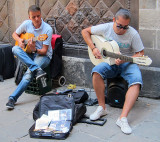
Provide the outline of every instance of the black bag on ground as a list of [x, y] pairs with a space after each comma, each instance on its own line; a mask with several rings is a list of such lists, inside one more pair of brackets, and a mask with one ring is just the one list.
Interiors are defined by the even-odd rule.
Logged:
[[17, 61], [18, 62], [17, 65], [15, 73], [14, 77], [15, 75], [15, 81], [16, 85], [18, 85], [22, 79], [24, 74], [24, 66], [25, 66], [18, 58]]
[[124, 104], [125, 98], [126, 93], [128, 89], [128, 83], [121, 77], [115, 77], [117, 78], [107, 79], [107, 88], [106, 92], [108, 92], [104, 94], [108, 95], [106, 97], [106, 101], [110, 106], [115, 107], [122, 108]]
[[[72, 124], [74, 124], [80, 119], [84, 112], [82, 111], [82, 115], [80, 111], [82, 110], [81, 109], [84, 110], [82, 109], [86, 110], [86, 105], [85, 107], [84, 102], [88, 99], [88, 95], [86, 91], [82, 90], [83, 91], [79, 91], [73, 92], [71, 88], [70, 90], [68, 90], [63, 92], [55, 93], [57, 94], [51, 93], [46, 96], [51, 95], [53, 97], [58, 96], [56, 95], [61, 96], [62, 94], [62, 97], [61, 97], [58, 99], [63, 98], [63, 95], [66, 96], [68, 94], [69, 94], [73, 97], [76, 109], [76, 114], [75, 118], [78, 118], [72, 121], [75, 122]], [[41, 110], [40, 105], [44, 103], [41, 100], [40, 98], [40, 100], [36, 105], [33, 111], [33, 118], [35, 121], [39, 118], [41, 117]], [[50, 103], [52, 104], [51, 100]], [[60, 103], [59, 105], [61, 105]]]
[[72, 94], [73, 97], [76, 104], [84, 103], [87, 99], [88, 101], [88, 97], [89, 97], [87, 92], [86, 91], [82, 89], [81, 91], [81, 89], [76, 91], [71, 90], [73, 89], [68, 89], [70, 90], [67, 90], [63, 92], [59, 92], [58, 94], [63, 94], [68, 93]]
[[8, 79], [14, 77], [15, 67], [16, 67], [14, 57], [12, 51], [12, 46], [9, 44], [0, 44], [0, 70], [1, 80], [3, 80]]
[[[64, 121], [68, 123], [69, 121], [70, 126], [68, 126], [68, 131], [64, 133], [62, 132], [57, 132], [55, 133], [54, 131], [50, 132], [34, 131], [35, 127], [35, 123], [29, 130], [29, 133], [31, 138], [37, 138], [54, 139], [63, 139], [67, 138], [69, 134], [72, 129], [73, 125], [74, 125], [83, 117], [86, 112], [86, 107], [83, 103], [77, 104], [75, 104], [74, 98], [72, 94], [68, 93], [69, 94], [57, 94], [52, 93], [45, 95], [41, 97], [39, 102], [36, 106], [33, 111], [33, 119], [36, 120], [42, 116], [44, 114], [48, 115], [49, 110], [50, 111], [59, 110], [57, 111], [71, 110], [72, 113], [70, 114], [72, 115], [70, 120]], [[59, 115], [60, 116], [61, 112]]]
[[[38, 105], [39, 110], [38, 113], [39, 114], [38, 116], [39, 118], [44, 114], [48, 115], [49, 111], [53, 111], [56, 110], [60, 112], [60, 110], [67, 110], [65, 109], [71, 110], [71, 119], [69, 120], [64, 121], [68, 123], [69, 123], [68, 129], [69, 130], [65, 132], [61, 132], [60, 130], [55, 131], [51, 131], [47, 132], [42, 130], [35, 131], [35, 124], [29, 129], [29, 133], [31, 138], [35, 138], [52, 139], [65, 139], [69, 134], [72, 129], [73, 126], [72, 122], [74, 115], [75, 106], [73, 97], [68, 95], [61, 95], [53, 94], [49, 94], [45, 96], [42, 96]], [[59, 118], [59, 122], [57, 121], [54, 123], [57, 124], [62, 123], [61, 118]], [[61, 115], [59, 112], [58, 116], [60, 117]], [[57, 125], [56, 128], [58, 127]]]

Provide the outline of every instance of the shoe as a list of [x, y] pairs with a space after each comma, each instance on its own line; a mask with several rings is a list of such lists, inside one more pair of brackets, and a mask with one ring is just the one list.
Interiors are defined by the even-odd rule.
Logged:
[[15, 103], [16, 102], [12, 99], [9, 99], [6, 105], [7, 108], [10, 109], [14, 109]]
[[36, 76], [35, 74], [36, 80], [38, 80], [46, 75], [46, 71], [45, 73], [42, 69], [37, 69], [36, 72]]
[[119, 117], [116, 123], [121, 129], [123, 133], [127, 134], [131, 134], [132, 132], [132, 130], [128, 123], [127, 118], [126, 117], [122, 117], [121, 120]]
[[92, 120], [96, 120], [100, 118], [102, 116], [107, 115], [107, 110], [106, 109], [104, 110], [102, 106], [98, 106], [96, 110], [93, 114], [90, 115], [89, 119]]

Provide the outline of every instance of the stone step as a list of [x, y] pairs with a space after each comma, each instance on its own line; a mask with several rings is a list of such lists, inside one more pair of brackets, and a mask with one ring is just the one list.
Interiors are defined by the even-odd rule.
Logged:
[[142, 89], [140, 93], [140, 96], [151, 98], [160, 99], [160, 68], [156, 67], [146, 67], [140, 66], [140, 69], [142, 73], [143, 80], [143, 84], [144, 84]]
[[[65, 56], [63, 56], [63, 73], [61, 73], [65, 76], [66, 80], [66, 84], [75, 84], [79, 86], [90, 88], [93, 88], [92, 83], [91, 71], [94, 66], [91, 62], [90, 59], [80, 58]], [[160, 68], [156, 67], [148, 67], [140, 66], [140, 69], [142, 73], [143, 81], [144, 84], [140, 93], [140, 96], [145, 97], [157, 99], [160, 99]]]

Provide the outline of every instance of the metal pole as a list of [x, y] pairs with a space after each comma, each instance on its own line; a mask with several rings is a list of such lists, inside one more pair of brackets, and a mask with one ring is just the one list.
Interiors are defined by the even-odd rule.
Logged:
[[39, 5], [39, 0], [36, 0], [35, 3], [38, 7]]

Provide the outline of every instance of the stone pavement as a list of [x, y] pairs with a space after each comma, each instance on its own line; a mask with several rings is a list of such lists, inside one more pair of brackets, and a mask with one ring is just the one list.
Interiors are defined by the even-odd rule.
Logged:
[[[59, 141], [74, 142], [132, 142], [160, 142], [160, 101], [146, 98], [139, 97], [139, 98], [134, 107], [130, 113], [128, 117], [129, 124], [130, 124], [134, 132], [130, 135], [126, 135], [122, 133], [120, 129], [115, 123], [117, 119], [121, 112], [121, 109], [111, 107], [107, 105], [107, 107], [109, 114], [104, 117], [108, 119], [104, 126], [99, 126], [87, 124], [79, 123], [74, 126], [69, 136], [66, 140], [54, 140], [38, 139], [34, 139], [29, 137], [28, 131], [34, 122], [32, 116], [32, 112], [34, 107], [39, 100], [39, 96], [28, 94], [24, 94], [20, 97], [14, 110], [10, 111], [6, 109], [5, 105], [8, 99], [8, 96], [15, 90], [16, 86], [13, 78], [3, 81], [5, 82], [0, 82], [0, 123], [0, 142], [43, 142], [54, 141], [61, 142]], [[87, 115], [91, 114], [95, 110], [97, 106], [87, 106]], [[95, 94], [94, 91], [87, 88], [84, 88], [88, 91], [88, 93], [91, 98], [95, 98]], [[66, 86], [58, 88], [58, 90], [63, 90], [67, 89]], [[75, 89], [79, 89], [82, 87], [78, 87]]]

